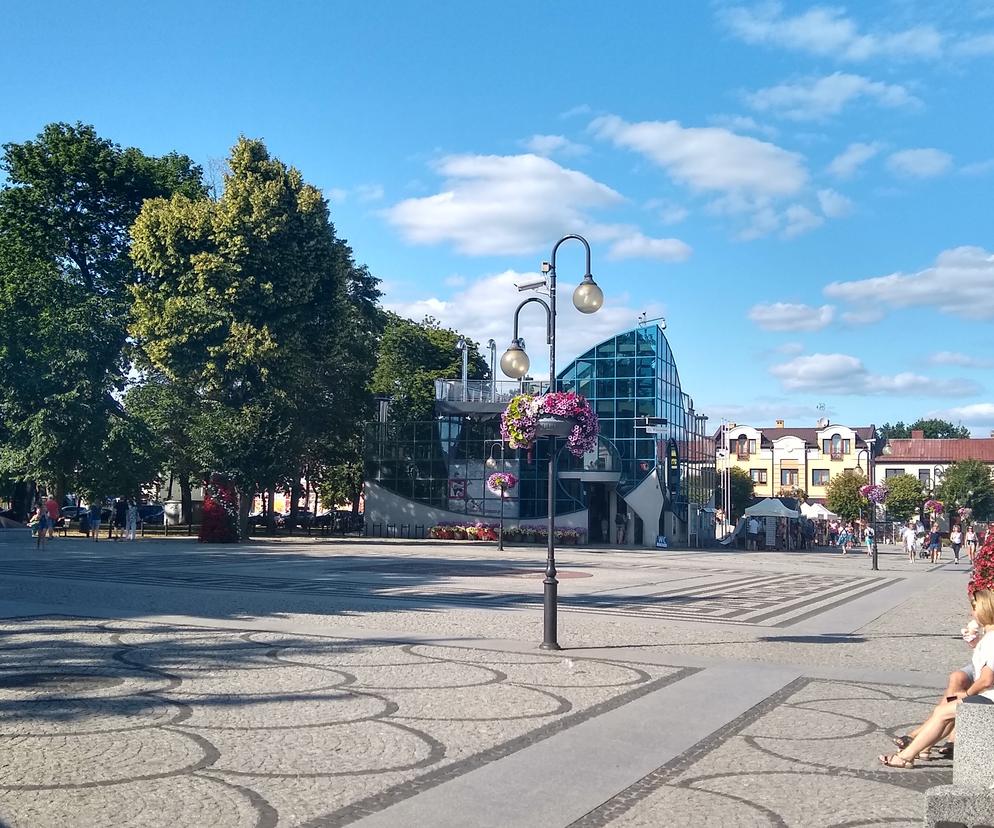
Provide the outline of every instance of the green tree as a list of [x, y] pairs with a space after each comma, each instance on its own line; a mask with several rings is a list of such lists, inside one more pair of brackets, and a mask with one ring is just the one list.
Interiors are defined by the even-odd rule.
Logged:
[[867, 484], [867, 479], [862, 473], [854, 470], [847, 470], [839, 474], [832, 476], [826, 491], [826, 506], [831, 512], [848, 521], [856, 519], [868, 508], [866, 499], [860, 494], [860, 488]]
[[[755, 498], [754, 489], [754, 483], [750, 475], [742, 469], [732, 466], [731, 471], [731, 514], [729, 518], [733, 524], [741, 517], [745, 510]], [[716, 488], [715, 499], [716, 504], [722, 504], [724, 499], [723, 487], [720, 482]]]
[[989, 466], [978, 460], [965, 460], [951, 464], [945, 471], [936, 492], [937, 498], [943, 502], [947, 509], [954, 509], [965, 507], [972, 509], [974, 519], [985, 521], [994, 518], [994, 489]]
[[222, 194], [216, 199], [192, 199], [183, 194], [147, 202], [132, 228], [132, 257], [145, 277], [133, 290], [135, 300], [131, 330], [152, 365], [170, 379], [195, 390], [201, 413], [192, 432], [201, 466], [231, 478], [239, 496], [240, 528], [244, 537], [253, 493], [281, 482], [298, 482], [304, 460], [317, 439], [332, 440], [344, 413], [354, 412], [351, 349], [342, 339], [353, 334], [348, 293], [349, 249], [338, 243], [320, 190], [304, 182], [300, 173], [271, 157], [262, 142], [243, 138], [233, 147]]
[[[427, 420], [433, 417], [435, 397], [434, 381], [441, 377], [457, 378], [461, 376], [461, 353], [456, 347], [460, 334], [453, 330], [441, 327], [438, 321], [428, 316], [420, 324], [388, 312], [381, 340], [371, 387], [374, 393], [391, 397], [390, 414], [391, 420], [406, 421]], [[469, 340], [469, 379], [485, 378], [488, 369], [476, 343]]]
[[905, 521], [918, 514], [923, 503], [924, 495], [922, 482], [914, 475], [902, 474], [887, 479], [886, 483], [887, 493], [884, 503], [890, 517], [896, 519]]
[[925, 439], [965, 439], [970, 437], [969, 429], [963, 426], [956, 425], [946, 420], [934, 418], [920, 418], [908, 426], [899, 421], [893, 425], [886, 423], [876, 430], [880, 439], [893, 439], [910, 438], [912, 431], [919, 430], [923, 431]]
[[84, 125], [50, 124], [34, 141], [4, 145], [1, 166], [6, 179], [0, 198], [0, 417], [9, 425], [0, 452], [0, 468], [18, 480], [43, 480], [60, 499], [69, 485], [79, 485], [88, 466], [101, 463], [103, 448], [123, 445], [110, 434], [119, 413], [113, 394], [121, 389], [129, 364], [126, 322], [129, 300], [127, 289], [137, 276], [128, 256], [128, 229], [146, 199], [179, 191], [194, 195], [202, 191], [199, 168], [184, 156], [148, 157], [135, 148], [123, 149]]

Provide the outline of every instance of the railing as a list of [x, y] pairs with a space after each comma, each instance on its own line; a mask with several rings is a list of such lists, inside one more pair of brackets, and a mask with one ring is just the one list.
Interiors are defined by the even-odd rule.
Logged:
[[545, 393], [549, 383], [533, 380], [518, 381], [512, 380], [468, 380], [465, 386], [460, 379], [436, 379], [435, 384], [435, 399], [440, 401], [461, 402], [506, 403], [514, 396], [522, 392], [536, 394]]

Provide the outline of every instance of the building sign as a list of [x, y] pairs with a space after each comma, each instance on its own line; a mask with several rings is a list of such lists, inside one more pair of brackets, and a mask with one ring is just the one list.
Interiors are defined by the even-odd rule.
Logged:
[[666, 456], [667, 478], [667, 487], [671, 495], [675, 497], [680, 488], [680, 459], [677, 444], [675, 438], [670, 438], [667, 443]]

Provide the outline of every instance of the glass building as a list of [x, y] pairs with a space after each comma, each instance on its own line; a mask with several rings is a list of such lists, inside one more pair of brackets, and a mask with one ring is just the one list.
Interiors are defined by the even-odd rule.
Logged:
[[[600, 437], [596, 448], [582, 457], [572, 456], [558, 440], [555, 457], [557, 525], [580, 528], [591, 543], [616, 543], [622, 528], [625, 544], [652, 546], [662, 534], [672, 543], [702, 545], [714, 539], [715, 451], [704, 416], [695, 413], [693, 400], [683, 392], [674, 358], [661, 327], [649, 324], [617, 335], [586, 351], [557, 374], [557, 390], [574, 391], [587, 397], [600, 419]], [[436, 417], [428, 422], [391, 422], [388, 416], [368, 428], [365, 441], [366, 522], [382, 526], [428, 526], [447, 521], [491, 521], [500, 513], [500, 499], [486, 489], [485, 478], [498, 469], [514, 473], [520, 481], [505, 505], [506, 521], [539, 524], [546, 518], [550, 440], [539, 440], [530, 451], [507, 449], [500, 439], [500, 415], [510, 398], [521, 391], [544, 393], [548, 383], [480, 381], [465, 384], [442, 378], [436, 382]], [[656, 423], [655, 434], [646, 429], [646, 417]]]

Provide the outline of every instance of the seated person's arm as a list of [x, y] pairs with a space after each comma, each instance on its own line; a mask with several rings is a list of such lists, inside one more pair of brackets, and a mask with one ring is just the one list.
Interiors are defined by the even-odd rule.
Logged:
[[994, 687], [994, 670], [990, 665], [985, 665], [981, 671], [977, 679], [966, 691], [966, 695], [974, 695]]

